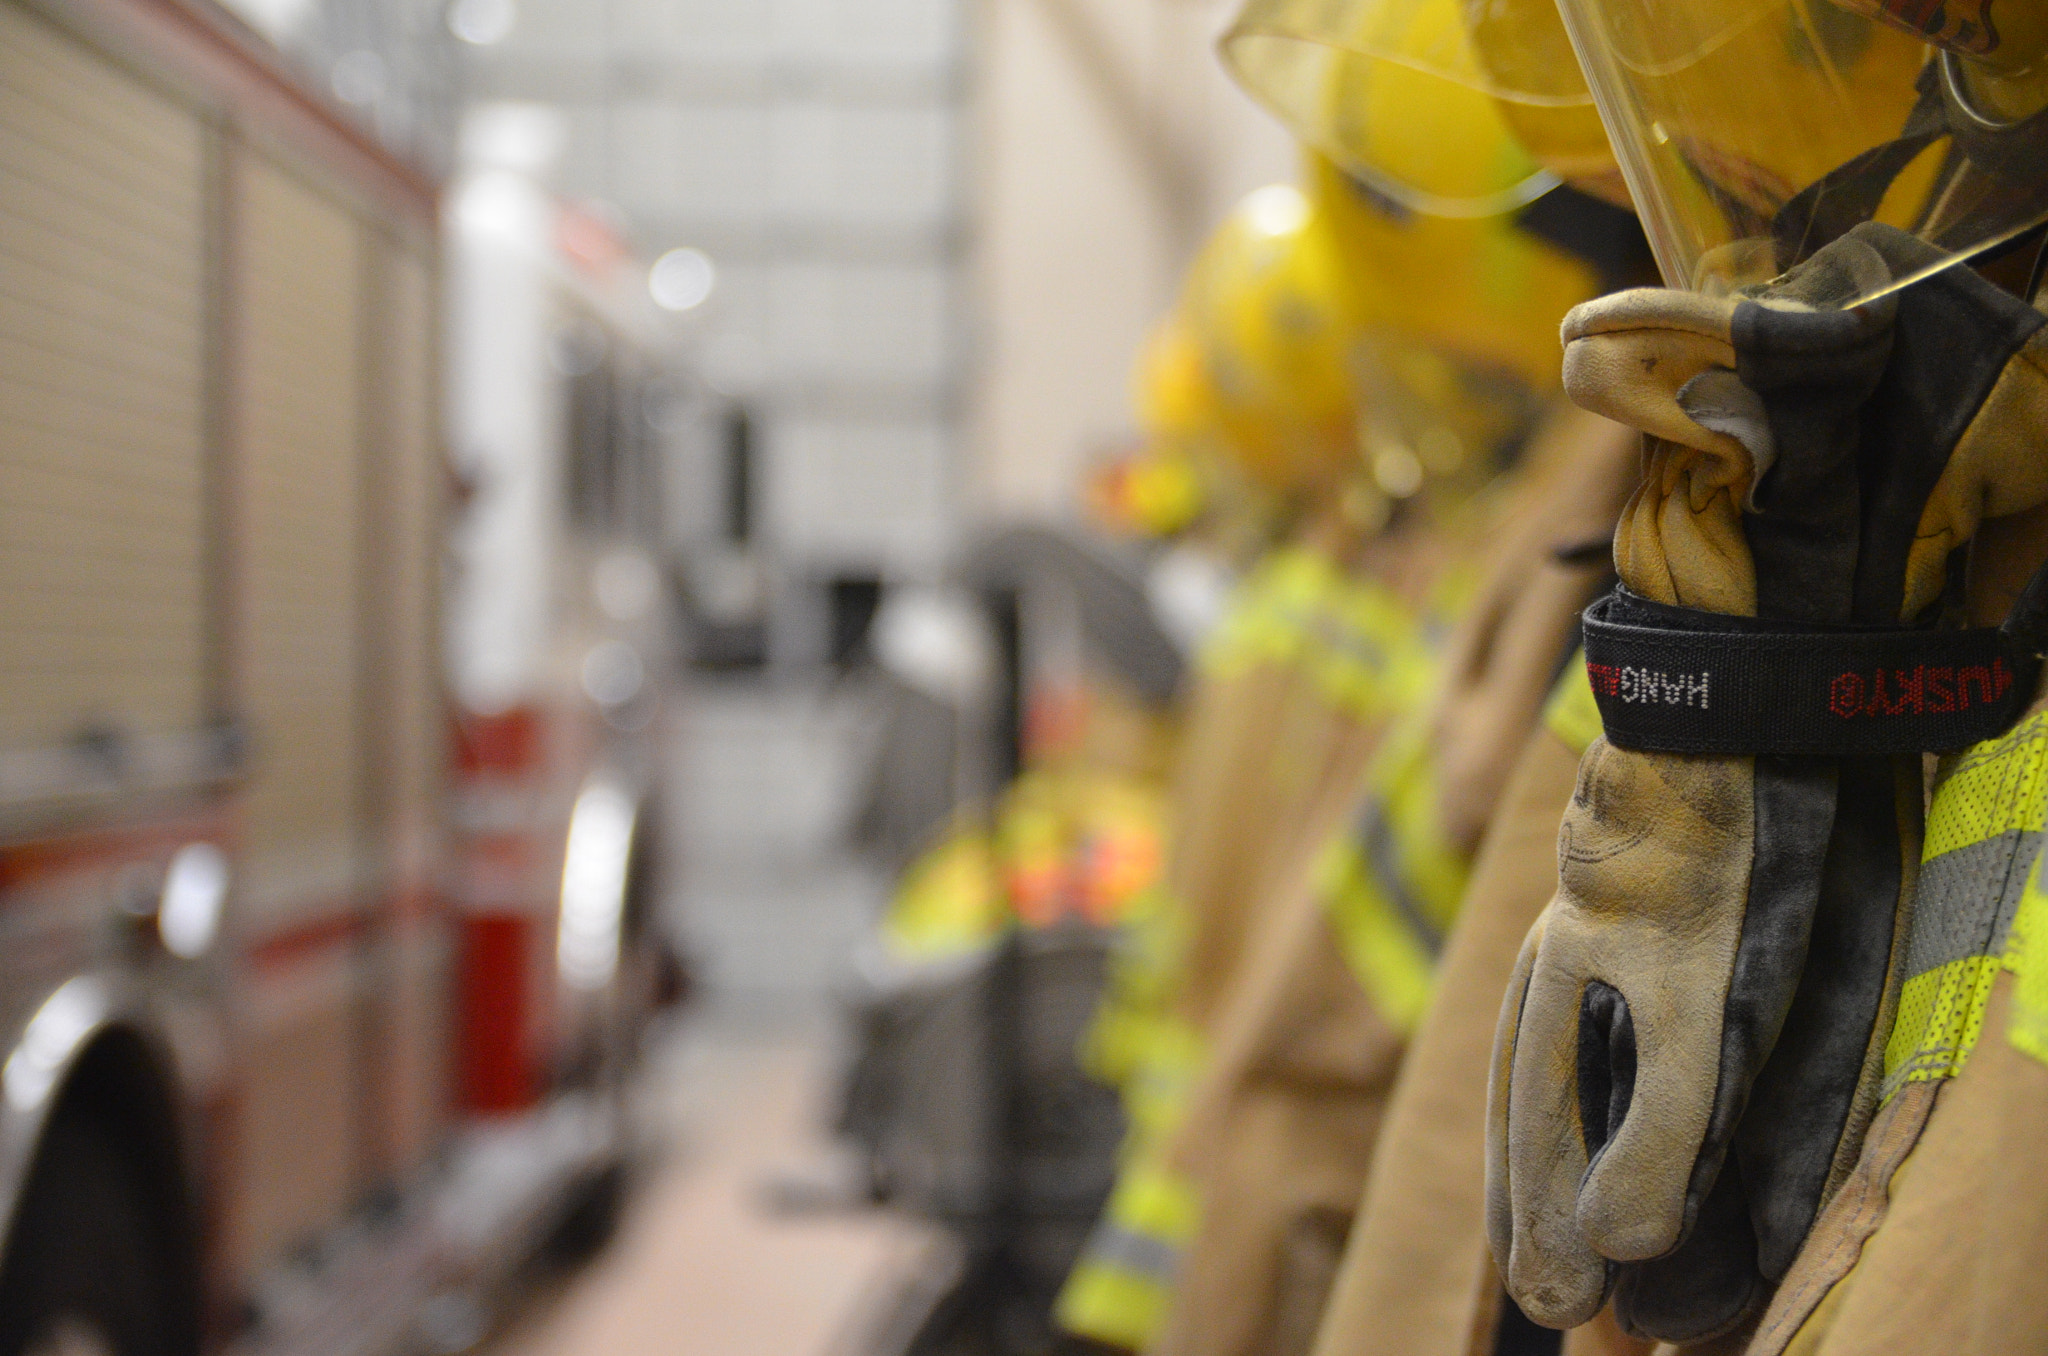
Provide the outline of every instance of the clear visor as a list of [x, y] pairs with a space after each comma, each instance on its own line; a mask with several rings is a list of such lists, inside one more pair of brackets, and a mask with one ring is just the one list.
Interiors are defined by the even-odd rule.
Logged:
[[1504, 80], [1481, 63], [1468, 36], [1459, 0], [1249, 0], [1219, 43], [1223, 59], [1242, 85], [1294, 131], [1299, 138], [1387, 197], [1412, 210], [1440, 216], [1475, 217], [1511, 212], [1555, 186], [1559, 178], [1522, 144], [1508, 114], [1510, 103], [1532, 110], [1585, 110], [1590, 98], [1575, 80]]
[[2000, 71], [1824, 0], [1561, 0], [1563, 15], [1665, 279], [1674, 286], [1718, 294], [1768, 281], [1861, 222], [1877, 220], [1932, 245], [1926, 264], [1842, 299], [1852, 305], [2011, 239], [2048, 217], [2048, 122], [2024, 75]]
[[1362, 392], [1359, 437], [1365, 468], [1377, 487], [1392, 499], [1404, 499], [1419, 491], [1448, 492], [1454, 498], [1475, 492], [1503, 468], [1509, 451], [1531, 423], [1542, 402], [1536, 391], [1495, 366], [1478, 366], [1386, 327], [1370, 325], [1360, 332], [1352, 352], [1353, 377]]

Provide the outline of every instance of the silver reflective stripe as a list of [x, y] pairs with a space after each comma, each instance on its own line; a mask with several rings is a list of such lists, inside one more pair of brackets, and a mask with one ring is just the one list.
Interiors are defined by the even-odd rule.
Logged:
[[1167, 1284], [1171, 1284], [1179, 1263], [1180, 1250], [1169, 1243], [1125, 1228], [1105, 1219], [1091, 1233], [1083, 1260], [1084, 1265], [1112, 1266]]
[[2001, 954], [2033, 863], [2042, 848], [2042, 830], [2010, 830], [1985, 840], [1947, 852], [1922, 865], [1904, 976], [1910, 979], [1966, 957]]
[[1380, 801], [1376, 798], [1367, 805], [1359, 827], [1360, 849], [1367, 871], [1383, 895], [1399, 914], [1417, 940], [1433, 958], [1440, 954], [1444, 940], [1443, 934], [1430, 920], [1421, 901], [1410, 889], [1400, 870], [1400, 852]]
[[1389, 654], [1385, 644], [1355, 628], [1323, 613], [1303, 620], [1304, 629], [1329, 651], [1375, 672], [1383, 671], [1389, 663]]

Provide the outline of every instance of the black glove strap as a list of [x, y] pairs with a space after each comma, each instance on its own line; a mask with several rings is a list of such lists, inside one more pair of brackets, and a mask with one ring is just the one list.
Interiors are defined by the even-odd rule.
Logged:
[[1651, 603], [1619, 587], [1587, 608], [1582, 622], [1588, 674], [1610, 744], [1640, 751], [1728, 755], [1765, 754], [1839, 757], [1949, 751], [1997, 736], [2009, 729], [2033, 699], [2042, 650], [2048, 647], [2048, 566], [2036, 574], [2004, 627], [1963, 630], [1818, 628]]

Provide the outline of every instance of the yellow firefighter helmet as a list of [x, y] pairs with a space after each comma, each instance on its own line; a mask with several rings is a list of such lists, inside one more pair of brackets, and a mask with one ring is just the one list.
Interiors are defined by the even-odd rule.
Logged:
[[1184, 313], [1176, 308], [1156, 325], [1141, 347], [1132, 380], [1132, 396], [1140, 430], [1149, 442], [1183, 446], [1214, 437], [1219, 425], [1215, 397], [1205, 369], [1202, 352]]
[[1227, 449], [1256, 480], [1271, 490], [1289, 493], [1332, 482], [1356, 464], [1357, 403], [1350, 365], [1361, 309], [1356, 280], [1341, 258], [1333, 223], [1319, 205], [1293, 185], [1270, 185], [1247, 196], [1205, 244], [1189, 273], [1180, 304]]
[[1337, 257], [1350, 279], [1346, 289], [1361, 300], [1361, 320], [1384, 334], [1388, 343], [1423, 346], [1468, 365], [1505, 371], [1540, 393], [1558, 386], [1561, 355], [1558, 328], [1565, 311], [1598, 292], [1598, 279], [1586, 263], [1518, 229], [1508, 218], [1441, 217], [1405, 211], [1327, 160], [1311, 156], [1311, 195], [1338, 242]]

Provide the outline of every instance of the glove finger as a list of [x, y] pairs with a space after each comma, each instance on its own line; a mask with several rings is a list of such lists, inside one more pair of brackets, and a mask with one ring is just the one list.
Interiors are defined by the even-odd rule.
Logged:
[[1488, 1090], [1485, 1191], [1487, 1238], [1497, 1267], [1504, 1274], [1508, 1268], [1513, 1242], [1513, 1217], [1507, 1128], [1510, 1080], [1517, 1037], [1530, 976], [1543, 932], [1545, 915], [1539, 916], [1525, 937], [1504, 995], [1491, 1054]]
[[1633, 1053], [1633, 1077], [1624, 1082], [1619, 1066], [1609, 1074], [1615, 1086], [1608, 1099], [1611, 1134], [1590, 1166], [1578, 1197], [1577, 1218], [1593, 1248], [1616, 1261], [1637, 1262], [1663, 1256], [1679, 1244], [1685, 1230], [1687, 1196], [1711, 1114], [1719, 1070], [1719, 1036], [1726, 974], [1672, 967], [1657, 975], [1619, 987], [1624, 1009], [1603, 1049], [1613, 1064]]
[[[1577, 1218], [1591, 1247], [1614, 1261], [1643, 1261], [1671, 1252], [1683, 1235], [1694, 1167], [1706, 1137], [1721, 1076], [1724, 1009], [1742, 926], [1751, 842], [1753, 764], [1749, 759], [1667, 757], [1612, 751], [1602, 767], [1606, 799], [1618, 823], [1654, 826], [1628, 839], [1575, 842], [1562, 861], [1562, 883], [1578, 904], [1568, 925], [1554, 926], [1546, 947], [1615, 991], [1604, 1061], [1613, 1068], [1633, 1050], [1635, 1076], [1610, 1088], [1608, 1131], [1578, 1194]], [[1586, 1001], [1575, 992], [1571, 1005], [1577, 1018]]]
[[1632, 1099], [1636, 1064], [1635, 1035], [1625, 996], [1602, 980], [1589, 981], [1581, 1000], [1578, 1059], [1578, 1090], [1583, 1137], [1589, 1161], [1596, 1163], [1605, 1146], [1625, 1120]]
[[1735, 1329], [1766, 1296], [1767, 1287], [1757, 1270], [1755, 1236], [1748, 1214], [1740, 1168], [1731, 1157], [1704, 1202], [1693, 1232], [1678, 1249], [1664, 1258], [1622, 1266], [1615, 1291], [1615, 1315], [1624, 1330], [1633, 1336], [1676, 1343], [1694, 1343], [1716, 1337]]
[[1578, 1107], [1577, 1074], [1580, 996], [1586, 981], [1582, 970], [1559, 964], [1552, 947], [1561, 920], [1554, 902], [1535, 944], [1506, 1073], [1505, 1156], [1512, 1239], [1505, 1271], [1509, 1291], [1531, 1319], [1550, 1327], [1572, 1327], [1589, 1320], [1605, 1302], [1610, 1282], [1610, 1264], [1592, 1248], [1577, 1222], [1576, 1200], [1587, 1160]]

